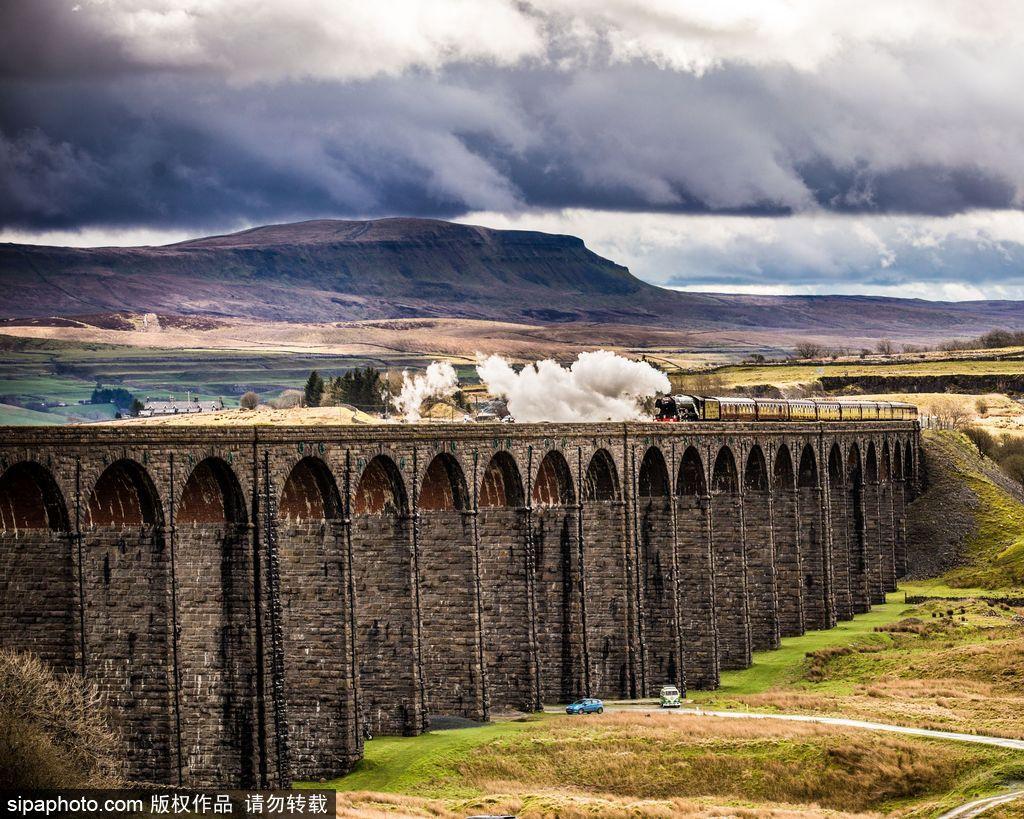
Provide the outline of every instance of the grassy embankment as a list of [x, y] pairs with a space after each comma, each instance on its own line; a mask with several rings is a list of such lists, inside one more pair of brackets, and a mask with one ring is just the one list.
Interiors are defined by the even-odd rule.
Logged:
[[989, 459], [982, 456], [964, 434], [951, 431], [924, 432], [924, 449], [928, 482], [927, 490], [915, 501], [910, 530], [910, 549], [925, 552], [936, 539], [944, 538], [951, 564], [940, 577], [924, 582], [961, 590], [960, 594], [982, 593], [990, 595], [996, 590], [1005, 595], [1024, 596], [1024, 492]]
[[[1024, 758], [1012, 752], [952, 743], [812, 725], [625, 712], [581, 719], [548, 715], [410, 738], [379, 738], [367, 744], [366, 758], [352, 774], [330, 784], [344, 792], [339, 803], [361, 811], [375, 808], [426, 815], [459, 815], [469, 811], [512, 812], [534, 816], [553, 810], [565, 815], [699, 815], [714, 805], [729, 806], [730, 812], [818, 811], [880, 812], [921, 815], [997, 789], [1001, 783], [1024, 777]], [[889, 603], [835, 629], [787, 639], [780, 651], [758, 653], [750, 670], [724, 673], [721, 690], [695, 694], [701, 705], [727, 708], [774, 709], [785, 699], [786, 710], [825, 711], [852, 706], [857, 688], [873, 678], [873, 690], [863, 698], [890, 698], [890, 675], [929, 668], [946, 670], [942, 693], [928, 690], [927, 684], [909, 687], [911, 704], [936, 698], [956, 699], [963, 681], [950, 672], [950, 650], [946, 645], [966, 650], [957, 661], [966, 678], [1013, 657], [1004, 634], [997, 643], [994, 632], [1007, 627], [1008, 614], [968, 609], [968, 622], [926, 614], [939, 606], [910, 607], [891, 594]], [[983, 630], [999, 653], [972, 659], [968, 648]], [[1012, 721], [1022, 703], [1003, 696], [991, 706]], [[852, 709], [854, 715], [920, 724], [921, 720]], [[926, 625], [920, 632], [903, 631], [911, 614]], [[981, 687], [972, 679], [968, 697], [976, 707]]]
[[732, 365], [710, 371], [721, 378], [726, 387], [748, 387], [765, 384], [785, 387], [809, 384], [823, 377], [908, 377], [969, 375], [1020, 376], [1022, 367], [1021, 352], [1014, 350], [1014, 357], [994, 357], [998, 354], [1009, 355], [1006, 350], [993, 350], [990, 357], [980, 358], [966, 354], [921, 361], [906, 360], [890, 361], [859, 361], [828, 363], [804, 363], [756, 365]]
[[509, 812], [524, 815], [695, 815], [714, 806], [728, 806], [728, 812], [787, 810], [818, 815], [822, 812], [878, 812], [926, 815], [933, 809], [996, 790], [1002, 783], [1024, 775], [1024, 762], [1011, 751], [820, 725], [660, 714], [608, 713], [591, 719], [550, 716], [532, 721], [442, 732], [418, 738], [377, 739], [367, 744], [367, 757], [352, 775], [328, 784], [344, 792], [341, 802], [365, 809], [379, 803], [439, 815], [464, 815], [469, 812]]

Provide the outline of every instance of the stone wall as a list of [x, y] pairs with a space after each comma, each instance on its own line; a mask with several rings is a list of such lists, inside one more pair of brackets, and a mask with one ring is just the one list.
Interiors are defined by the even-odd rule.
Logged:
[[862, 425], [734, 424], [439, 425], [366, 428], [81, 428], [8, 430], [0, 447], [0, 646], [35, 652], [56, 667], [80, 670], [101, 689], [127, 749], [126, 775], [133, 779], [183, 785], [273, 786], [297, 778], [329, 778], [348, 771], [361, 755], [364, 734], [416, 734], [433, 715], [486, 720], [492, 712], [526, 711], [587, 695], [612, 698], [654, 695], [663, 684], [712, 689], [721, 669], [746, 667], [753, 649], [775, 648], [780, 637], [830, 625], [882, 599], [902, 569], [906, 505], [916, 486], [917, 429], [911, 422], [876, 422]]

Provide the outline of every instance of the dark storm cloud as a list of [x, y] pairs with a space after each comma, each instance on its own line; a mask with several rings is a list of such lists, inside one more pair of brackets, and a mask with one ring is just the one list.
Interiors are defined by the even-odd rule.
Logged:
[[[875, 48], [832, 57], [815, 70], [725, 62], [701, 74], [655, 66], [650, 60], [614, 61], [605, 52], [555, 66], [536, 58], [500, 66], [464, 61], [361, 78], [287, 77], [271, 82], [239, 82], [218, 73], [182, 45], [159, 53], [132, 51], [98, 24], [102, 18], [71, 15], [67, 2], [4, 3], [0, 58], [0, 225], [28, 230], [88, 226], [215, 227], [315, 216], [406, 214], [452, 217], [477, 209], [510, 213], [538, 207], [657, 212], [778, 215], [822, 209], [842, 213], [950, 214], [978, 208], [1016, 208], [1024, 176], [1024, 116], [1015, 102], [994, 108], [976, 93], [986, 71], [966, 57], [940, 59], [930, 52]], [[1008, 70], [1021, 65], [1020, 56], [1011, 51], [989, 55]], [[560, 59], [575, 47], [559, 40]]]
[[104, 30], [90, 17], [71, 11], [75, 5], [62, 0], [5, 0], [0, 5], [0, 78], [13, 78], [26, 80], [94, 76], [100, 77], [137, 71], [140, 67], [127, 51], [123, 40]]

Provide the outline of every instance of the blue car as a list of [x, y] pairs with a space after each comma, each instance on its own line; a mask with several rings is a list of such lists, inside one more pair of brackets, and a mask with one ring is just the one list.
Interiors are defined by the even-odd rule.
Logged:
[[566, 707], [566, 714], [586, 714], [595, 713], [599, 714], [603, 713], [603, 702], [599, 699], [589, 698], [585, 698], [572, 703]]

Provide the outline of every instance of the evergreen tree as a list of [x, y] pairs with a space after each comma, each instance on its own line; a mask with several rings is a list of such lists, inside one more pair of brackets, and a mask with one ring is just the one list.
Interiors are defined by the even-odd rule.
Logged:
[[349, 404], [365, 411], [378, 411], [384, 408], [383, 394], [384, 388], [381, 372], [370, 366], [347, 371], [343, 376], [331, 380], [328, 393], [330, 402], [337, 404]]
[[323, 397], [325, 386], [323, 379], [320, 375], [317, 370], [312, 370], [304, 387], [304, 399], [306, 405], [312, 407], [319, 406]]

